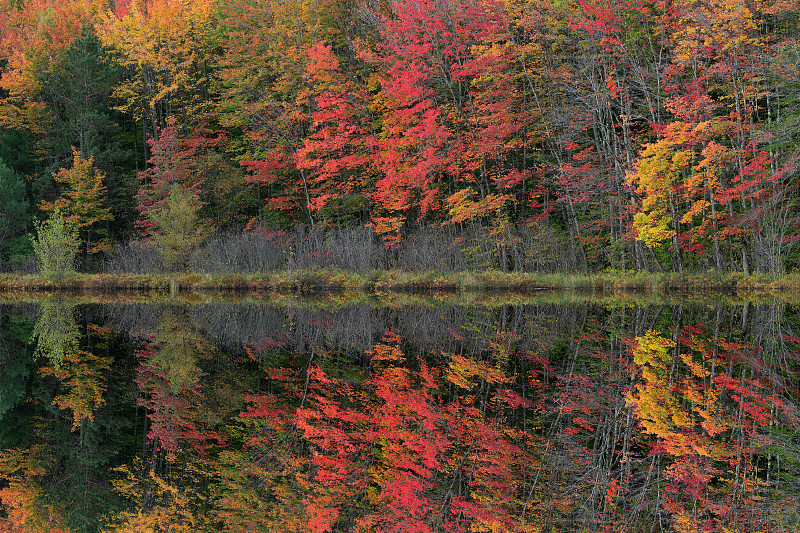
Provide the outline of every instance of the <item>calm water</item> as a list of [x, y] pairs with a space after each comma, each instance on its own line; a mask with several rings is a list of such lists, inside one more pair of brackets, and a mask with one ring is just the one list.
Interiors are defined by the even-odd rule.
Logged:
[[747, 532], [800, 531], [800, 380], [800, 311], [784, 304], [726, 306], [547, 304], [489, 307], [343, 305], [331, 310], [307, 304], [291, 308], [255, 304], [74, 306], [63, 300], [0, 309], [0, 531], [382, 531]]

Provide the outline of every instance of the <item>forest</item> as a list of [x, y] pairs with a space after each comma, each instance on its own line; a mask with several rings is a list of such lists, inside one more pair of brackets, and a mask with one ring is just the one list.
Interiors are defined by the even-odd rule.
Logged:
[[222, 270], [246, 263], [256, 269], [292, 261], [327, 266], [330, 253], [359, 250], [364, 268], [403, 267], [559, 272], [637, 271], [666, 272], [763, 272], [777, 277], [797, 268], [800, 234], [798, 172], [800, 165], [800, 10], [796, 0], [315, 0], [0, 0], [0, 267], [25, 272], [34, 256], [34, 231], [66, 224], [84, 271]]

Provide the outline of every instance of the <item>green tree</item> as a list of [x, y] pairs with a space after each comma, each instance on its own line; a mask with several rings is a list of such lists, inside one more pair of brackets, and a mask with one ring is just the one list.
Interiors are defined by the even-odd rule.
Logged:
[[12, 170], [0, 158], [0, 260], [7, 255], [9, 247], [25, 233], [29, 220], [29, 208], [26, 196], [24, 179]]
[[[68, 167], [73, 157], [73, 147], [77, 148], [84, 157], [90, 154], [94, 157], [94, 167], [105, 173], [104, 183], [108, 188], [107, 206], [111, 208], [113, 219], [106, 225], [111, 233], [131, 231], [133, 222], [133, 199], [137, 186], [134, 172], [144, 160], [141, 150], [136, 143], [141, 137], [133, 117], [127, 117], [113, 109], [112, 95], [114, 88], [126, 75], [126, 70], [114, 64], [92, 29], [86, 26], [78, 39], [49, 62], [36, 76], [41, 90], [35, 98], [46, 103], [52, 114], [52, 121], [47, 132], [46, 158], [48, 167]], [[53, 200], [49, 195], [45, 200]]]
[[192, 253], [201, 243], [204, 237], [208, 233], [207, 229], [201, 222], [199, 214], [201, 207], [201, 202], [193, 192], [185, 190], [178, 184], [174, 184], [171, 188], [169, 194], [158, 208], [149, 214], [149, 218], [155, 227], [154, 238], [165, 268], [170, 271], [182, 270], [187, 268]]
[[129, 167], [134, 157], [131, 140], [125, 138], [126, 132], [121, 128], [127, 125], [120, 114], [112, 109], [112, 95], [114, 88], [125, 75], [124, 69], [116, 66], [103, 48], [96, 34], [88, 27], [84, 27], [80, 37], [53, 59], [36, 76], [42, 91], [36, 97], [47, 103], [52, 113], [52, 129], [48, 133], [49, 156], [54, 160], [68, 159], [76, 146], [82, 154], [94, 154], [96, 166], [106, 171]]
[[79, 241], [78, 228], [76, 224], [64, 218], [59, 208], [56, 208], [51, 217], [43, 222], [35, 222], [36, 236], [32, 237], [33, 246], [39, 270], [42, 275], [60, 282], [66, 277], [75, 273], [75, 261], [78, 251]]

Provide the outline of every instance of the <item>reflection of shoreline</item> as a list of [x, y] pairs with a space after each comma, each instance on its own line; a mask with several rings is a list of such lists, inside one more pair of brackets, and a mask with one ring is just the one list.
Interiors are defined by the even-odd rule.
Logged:
[[460, 294], [474, 297], [478, 295], [527, 295], [536, 299], [536, 293], [556, 289], [583, 292], [600, 292], [625, 297], [645, 295], [667, 299], [714, 300], [722, 297], [754, 300], [777, 297], [793, 302], [800, 297], [800, 284], [797, 276], [788, 275], [776, 280], [768, 276], [734, 274], [609, 273], [557, 275], [498, 271], [470, 272], [422, 272], [376, 271], [366, 274], [323, 269], [274, 272], [254, 275], [166, 274], [159, 275], [127, 274], [79, 274], [61, 283], [34, 275], [0, 274], [0, 300], [14, 297], [37, 298], [43, 293], [58, 291], [83, 297], [93, 295], [104, 300], [120, 294], [122, 299], [130, 297], [125, 293], [145, 293], [154, 298], [185, 293], [207, 296], [267, 298], [292, 295], [320, 296], [324, 299], [346, 296], [358, 299], [366, 295], [388, 296], [392, 299], [405, 295], [444, 298]]
[[625, 329], [637, 336], [672, 314], [691, 310], [690, 320], [707, 320], [713, 323], [736, 325], [759, 343], [768, 339], [772, 328], [783, 320], [784, 305], [777, 301], [764, 305], [722, 305], [714, 307], [665, 304], [659, 302], [646, 305], [627, 305], [601, 300], [590, 305], [548, 303], [496, 306], [435, 306], [412, 303], [390, 307], [375, 305], [342, 305], [330, 308], [307, 305], [289, 305], [248, 303], [228, 304], [214, 303], [186, 305], [114, 305], [105, 307], [108, 317], [121, 331], [138, 332], [155, 331], [162, 313], [176, 307], [182, 309], [193, 328], [204, 333], [223, 345], [272, 348], [283, 346], [298, 350], [313, 349], [342, 349], [362, 353], [380, 340], [388, 330], [400, 334], [423, 350], [442, 350], [458, 353], [462, 351], [475, 352], [486, 349], [488, 340], [499, 332], [519, 338], [518, 350], [543, 353], [557, 342], [565, 342], [573, 332], [585, 329], [587, 317], [605, 314], [604, 309], [619, 310], [610, 329], [619, 337]]
[[193, 328], [206, 334], [216, 342], [229, 347], [245, 346], [259, 350], [288, 348], [299, 351], [314, 350], [346, 350], [360, 355], [371, 348], [389, 331], [402, 335], [424, 350], [466, 351], [475, 352], [487, 349], [489, 340], [500, 330], [521, 338], [520, 349], [543, 350], [542, 341], [557, 335], [566, 338], [570, 329], [585, 318], [579, 306], [549, 304], [489, 307], [407, 305], [395, 307], [356, 305], [327, 308], [263, 305], [244, 303], [240, 304], [165, 305], [152, 306], [143, 304], [107, 306], [107, 314], [120, 331], [127, 331], [136, 336], [155, 331], [162, 315], [180, 309], [185, 312]]

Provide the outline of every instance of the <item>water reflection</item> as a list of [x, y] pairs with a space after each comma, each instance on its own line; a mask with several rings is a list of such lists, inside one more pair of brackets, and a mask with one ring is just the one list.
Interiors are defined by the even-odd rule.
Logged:
[[94, 412], [105, 403], [104, 396], [106, 388], [106, 374], [112, 361], [110, 356], [103, 355], [107, 348], [111, 333], [110, 328], [86, 322], [82, 331], [76, 320], [76, 309], [74, 305], [58, 300], [43, 303], [39, 308], [33, 332], [36, 343], [34, 357], [43, 359], [39, 372], [44, 376], [52, 376], [60, 382], [58, 392], [52, 399], [52, 405], [71, 412], [74, 430], [94, 420]]
[[37, 309], [4, 307], [0, 312], [0, 499], [0, 531], [592, 531], [798, 531], [800, 516], [800, 463], [797, 311], [781, 304], [741, 307], [544, 305], [492, 307], [345, 307], [327, 310], [246, 305], [76, 307], [51, 301]]

